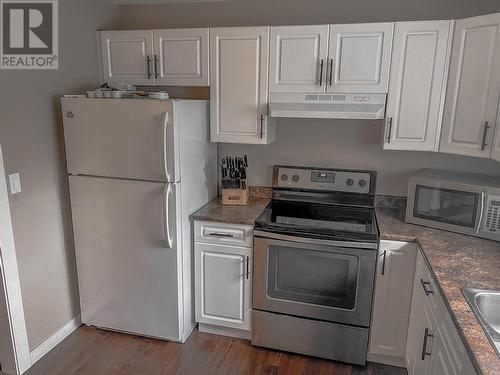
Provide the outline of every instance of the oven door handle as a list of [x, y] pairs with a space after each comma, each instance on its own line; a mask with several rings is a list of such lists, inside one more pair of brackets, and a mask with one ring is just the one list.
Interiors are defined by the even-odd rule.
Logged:
[[301, 237], [276, 233], [257, 230], [254, 230], [254, 236], [272, 240], [272, 239], [286, 241], [301, 243], [312, 244], [326, 246], [331, 246], [348, 248], [365, 249], [378, 249], [378, 242], [370, 242], [344, 241], [326, 240], [307, 237]]
[[481, 193], [481, 198], [480, 214], [476, 230], [476, 235], [478, 235], [480, 231], [484, 213], [485, 201], [485, 193], [483, 190]]

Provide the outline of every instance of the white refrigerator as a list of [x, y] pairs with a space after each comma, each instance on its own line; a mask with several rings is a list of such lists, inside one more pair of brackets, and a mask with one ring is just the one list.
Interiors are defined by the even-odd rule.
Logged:
[[194, 328], [192, 268], [192, 236], [189, 215], [216, 196], [216, 144], [209, 142], [208, 101], [194, 100], [107, 99], [62, 98], [62, 111], [73, 224], [82, 321], [87, 325], [161, 339], [184, 342]]

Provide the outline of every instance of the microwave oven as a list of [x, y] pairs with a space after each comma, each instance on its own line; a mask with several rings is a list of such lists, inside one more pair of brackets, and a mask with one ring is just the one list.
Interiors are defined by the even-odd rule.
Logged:
[[496, 241], [500, 241], [500, 177], [487, 175], [427, 169], [411, 177], [409, 181], [408, 197], [405, 220], [407, 222], [479, 237]]

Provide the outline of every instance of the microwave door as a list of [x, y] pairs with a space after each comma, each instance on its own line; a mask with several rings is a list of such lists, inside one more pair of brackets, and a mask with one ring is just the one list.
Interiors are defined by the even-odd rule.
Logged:
[[477, 189], [472, 189], [464, 190], [463, 186], [461, 187], [450, 184], [439, 184], [422, 181], [416, 179], [410, 182], [408, 201], [406, 215], [406, 221], [412, 223], [470, 235], [477, 235], [484, 209], [484, 191]]

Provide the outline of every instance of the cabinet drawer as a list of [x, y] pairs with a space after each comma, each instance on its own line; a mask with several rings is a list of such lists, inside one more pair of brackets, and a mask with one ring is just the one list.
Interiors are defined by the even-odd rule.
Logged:
[[201, 242], [219, 244], [234, 245], [252, 248], [253, 246], [253, 226], [238, 224], [201, 221], [195, 221], [195, 242]]
[[424, 260], [423, 255], [419, 253], [419, 259], [418, 263], [420, 263], [422, 268], [419, 274], [418, 287], [419, 291], [424, 295], [422, 299], [425, 305], [431, 313], [436, 322], [440, 322], [441, 321], [444, 308], [444, 303], [441, 296], [438, 288], [430, 270]]

